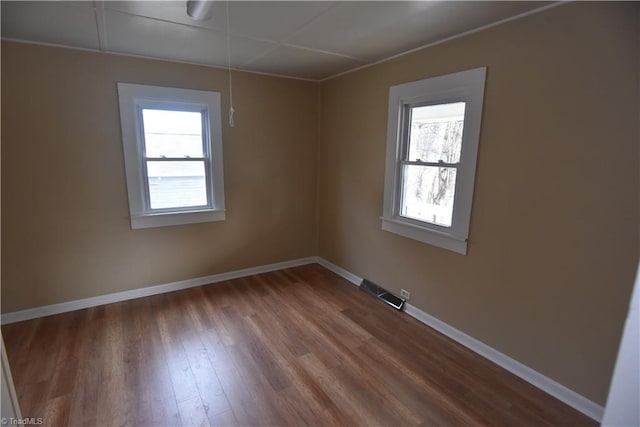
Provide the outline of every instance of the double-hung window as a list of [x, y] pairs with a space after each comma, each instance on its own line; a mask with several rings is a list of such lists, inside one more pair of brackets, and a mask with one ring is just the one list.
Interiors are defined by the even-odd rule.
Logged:
[[225, 220], [220, 109], [220, 94], [216, 92], [170, 88], [119, 83], [118, 88], [128, 194], [132, 229]]
[[390, 87], [384, 202], [382, 224], [384, 230], [460, 253], [466, 254], [484, 91], [485, 67]]

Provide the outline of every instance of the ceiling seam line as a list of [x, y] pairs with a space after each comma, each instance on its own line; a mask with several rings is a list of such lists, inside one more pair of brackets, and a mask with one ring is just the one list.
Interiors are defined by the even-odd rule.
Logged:
[[[216, 34], [226, 37], [227, 32], [222, 29], [196, 25], [182, 22], [177, 22], [162, 18], [134, 13], [106, 7], [110, 11], [122, 15], [139, 18], [146, 19], [153, 21], [186, 27]], [[273, 44], [279, 44], [279, 41], [266, 38], [240, 34], [230, 32], [231, 37], [240, 38], [249, 40]]]
[[94, 5], [93, 10], [96, 23], [96, 27], [99, 46], [101, 51], [107, 51], [107, 40], [106, 27], [104, 17], [104, 9], [102, 1], [94, 1]]
[[339, 2], [333, 2], [328, 8], [323, 11], [319, 13], [309, 20], [297, 28], [287, 37], [279, 42], [285, 43], [289, 40], [297, 36], [298, 35], [311, 24], [315, 22], [322, 17], [327, 14], [330, 10], [334, 9]]
[[[26, 40], [16, 38], [0, 37], [0, 40], [4, 41], [57, 48], [81, 51], [100, 54], [120, 56], [156, 61], [198, 66], [221, 70], [228, 70], [225, 66], [174, 59], [154, 57], [130, 53], [119, 52], [107, 50], [101, 50], [93, 48], [69, 46], [59, 44]], [[260, 71], [249, 70], [236, 67], [230, 67], [234, 71], [258, 75], [268, 76], [278, 78], [317, 83], [322, 81], [318, 78], [299, 77]]]
[[282, 46], [294, 48], [313, 52], [318, 53], [350, 59], [356, 60], [362, 62], [370, 62], [374, 59], [368, 59], [349, 55], [336, 52], [333, 52], [315, 48], [302, 46], [289, 43], [281, 43]]
[[573, 2], [574, 0], [560, 0], [544, 6], [488, 24], [457, 34], [408, 50], [361, 66], [320, 79], [319, 82], [324, 82], [380, 64], [387, 62], [400, 57], [426, 49], [460, 38], [490, 29], [512, 21], [518, 20], [560, 6]]

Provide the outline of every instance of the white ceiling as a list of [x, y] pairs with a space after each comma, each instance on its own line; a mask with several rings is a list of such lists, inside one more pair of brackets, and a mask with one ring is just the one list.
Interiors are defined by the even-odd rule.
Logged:
[[[548, 6], [547, 2], [417, 1], [233, 1], [228, 4], [231, 53], [231, 66], [236, 69], [314, 80], [322, 80], [429, 44]], [[227, 67], [227, 2], [217, 1], [212, 5], [212, 19], [194, 22], [186, 13], [186, 1], [3, 1], [1, 5], [2, 38], [137, 55]]]

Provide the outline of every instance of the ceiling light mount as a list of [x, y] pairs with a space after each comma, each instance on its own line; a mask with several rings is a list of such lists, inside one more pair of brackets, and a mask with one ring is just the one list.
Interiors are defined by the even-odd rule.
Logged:
[[204, 0], [187, 0], [187, 14], [193, 19], [197, 21], [202, 21], [207, 20], [211, 18], [211, 11], [212, 1]]

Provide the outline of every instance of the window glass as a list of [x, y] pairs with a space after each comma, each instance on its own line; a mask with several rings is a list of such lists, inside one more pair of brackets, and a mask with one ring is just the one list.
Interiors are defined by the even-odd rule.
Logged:
[[389, 88], [387, 142], [382, 229], [409, 238], [466, 255], [472, 207], [477, 152], [480, 134], [486, 67], [472, 69], [395, 85]]
[[182, 225], [226, 220], [224, 193], [223, 154], [220, 97], [220, 92], [133, 84], [118, 82], [118, 93], [131, 229]]
[[194, 157], [199, 158], [203, 157], [202, 112], [161, 110], [153, 109], [142, 109], [144, 128], [145, 149], [147, 157]]
[[149, 190], [150, 209], [166, 209], [184, 207], [207, 206], [207, 191], [205, 167], [204, 161], [147, 161], [147, 170]]
[[458, 163], [460, 158], [465, 107], [465, 102], [415, 107], [411, 108], [411, 114], [408, 161]]
[[402, 199], [400, 212], [402, 216], [446, 227], [450, 227], [452, 223], [456, 177], [457, 173], [457, 168], [411, 165], [405, 165], [403, 173]]

